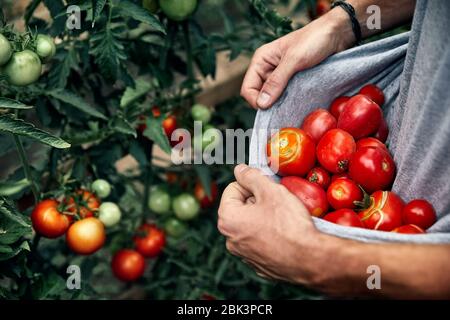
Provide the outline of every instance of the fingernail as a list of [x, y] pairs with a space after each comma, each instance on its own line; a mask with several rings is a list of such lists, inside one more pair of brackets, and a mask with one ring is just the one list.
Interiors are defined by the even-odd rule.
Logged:
[[235, 172], [237, 173], [241, 173], [248, 168], [248, 166], [244, 164], [240, 164], [235, 167]]
[[259, 96], [257, 100], [257, 103], [259, 107], [265, 108], [269, 106], [270, 96], [267, 92], [262, 92]]

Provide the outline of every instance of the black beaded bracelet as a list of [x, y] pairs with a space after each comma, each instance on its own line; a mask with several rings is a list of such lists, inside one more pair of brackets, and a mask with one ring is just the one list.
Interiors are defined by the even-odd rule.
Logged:
[[332, 3], [331, 9], [336, 7], [339, 6], [346, 11], [350, 18], [352, 29], [354, 33], [356, 40], [356, 45], [360, 45], [362, 40], [362, 37], [361, 28], [356, 16], [356, 12], [353, 6], [350, 4], [344, 1], [340, 0], [337, 0]]

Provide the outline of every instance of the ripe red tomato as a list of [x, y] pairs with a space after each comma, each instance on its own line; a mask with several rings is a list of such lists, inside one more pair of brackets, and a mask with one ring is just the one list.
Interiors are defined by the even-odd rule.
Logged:
[[290, 176], [288, 177], [283, 177], [280, 182], [283, 185], [301, 201], [305, 206], [308, 210], [312, 216], [319, 217], [328, 211], [328, 204], [325, 191], [321, 187], [302, 178], [294, 176]]
[[128, 249], [122, 249], [115, 254], [112, 260], [111, 266], [114, 275], [119, 279], [126, 282], [134, 281], [140, 278], [143, 274], [145, 270], [146, 263], [144, 257], [138, 252], [134, 250]]
[[373, 84], [368, 84], [363, 87], [359, 92], [359, 93], [368, 97], [380, 106], [384, 105], [385, 99], [384, 94], [382, 90], [377, 86]]
[[[177, 129], [177, 120], [175, 116], [173, 115], [169, 115], [163, 120], [162, 125], [163, 129], [170, 142], [171, 146], [173, 146], [179, 143], [181, 141], [171, 141], [171, 137], [173, 132]], [[140, 134], [144, 134], [143, 133], [147, 127], [145, 120], [146, 117], [142, 115], [138, 118], [140, 119], [142, 123], [138, 126], [138, 130]], [[158, 118], [161, 116], [161, 112], [159, 108], [155, 105], [152, 109], [152, 114], [154, 118]]]
[[345, 208], [350, 209], [354, 209], [357, 207], [354, 201], [359, 201], [363, 200], [363, 192], [355, 182], [349, 179], [339, 179], [333, 182], [332, 182], [327, 191], [327, 198], [330, 205], [336, 210]]
[[392, 192], [388, 191], [377, 191], [371, 195], [370, 200], [371, 202], [370, 207], [360, 212], [359, 216], [367, 228], [375, 230], [390, 231], [402, 225], [402, 211], [404, 206], [404, 202], [399, 196]]
[[159, 255], [163, 249], [165, 245], [166, 240], [164, 231], [160, 230], [155, 225], [147, 224], [143, 224], [138, 230], [138, 234], [133, 238], [137, 251], [145, 257], [151, 258]]
[[105, 230], [103, 223], [98, 219], [94, 217], [90, 217], [78, 221], [72, 224], [68, 230], [66, 234], [66, 241], [70, 249], [76, 253], [84, 255], [88, 255], [93, 253], [98, 250], [102, 247], [106, 239]]
[[384, 143], [385, 143], [387, 139], [389, 134], [389, 129], [386, 121], [383, 117], [382, 120], [378, 129], [374, 136], [374, 138], [375, 138]]
[[36, 205], [31, 215], [31, 219], [34, 230], [39, 234], [45, 237], [50, 238], [56, 238], [62, 235], [66, 232], [69, 227], [71, 221], [71, 217], [61, 213], [58, 209], [59, 204], [56, 200], [52, 199], [48, 199], [40, 202]]
[[350, 97], [346, 96], [341, 96], [337, 98], [331, 103], [331, 104], [329, 109], [331, 114], [337, 119], [338, 119], [347, 102], [350, 100]]
[[432, 205], [428, 201], [421, 199], [416, 199], [411, 201], [404, 207], [403, 212], [403, 220], [405, 224], [413, 224], [425, 230], [432, 226], [436, 221], [436, 213]]
[[329, 213], [325, 215], [324, 220], [337, 224], [345, 226], [354, 227], [365, 228], [365, 227], [361, 220], [358, 216], [353, 210], [349, 209], [341, 209], [336, 211]]
[[316, 13], [318, 17], [319, 17], [330, 11], [331, 7], [330, 1], [328, 0], [318, 0], [316, 4]]
[[93, 193], [84, 189], [80, 189], [76, 191], [74, 196], [70, 197], [67, 201], [67, 211], [78, 214], [81, 218], [85, 218], [94, 216], [94, 213], [97, 212], [100, 205], [101, 204], [99, 198]]
[[267, 150], [268, 164], [274, 172], [282, 176], [294, 175], [303, 176], [307, 174], [313, 167], [316, 159], [315, 154], [315, 144], [312, 138], [303, 130], [296, 128], [283, 128], [272, 136], [267, 143]]
[[194, 194], [197, 200], [199, 201], [201, 208], [208, 208], [212, 206], [215, 202], [218, 196], [218, 188], [216, 183], [212, 181], [210, 188], [211, 192], [211, 196], [209, 197], [208, 197], [204, 188], [203, 187], [202, 182], [198, 181], [195, 186], [194, 190]]
[[331, 181], [330, 175], [329, 174], [324, 168], [320, 167], [315, 167], [310, 171], [306, 177], [307, 180], [313, 183], [317, 184], [322, 188], [326, 190], [328, 187]]
[[389, 152], [389, 151], [384, 143], [377, 139], [372, 137], [367, 137], [369, 138], [364, 138], [359, 140], [356, 142], [356, 146], [357, 150], [364, 147], [375, 147], [380, 148], [387, 152]]
[[337, 127], [348, 132], [356, 139], [358, 139], [369, 136], [376, 133], [380, 126], [382, 118], [383, 117], [381, 108], [373, 101], [364, 95], [356, 95], [347, 102], [340, 116], [339, 117]]
[[332, 129], [325, 134], [319, 142], [317, 146], [317, 156], [318, 160], [323, 167], [330, 172], [337, 173], [347, 171], [349, 162], [352, 155], [356, 149], [356, 144], [352, 136], [348, 133], [340, 129]]
[[337, 121], [335, 117], [331, 113], [324, 109], [317, 109], [310, 113], [304, 120], [302, 124], [301, 128], [312, 137], [315, 143], [318, 143], [324, 134], [331, 129], [335, 129], [337, 125]]
[[344, 173], [333, 174], [331, 178], [331, 183], [339, 179], [351, 179], [348, 173], [346, 172]]
[[422, 234], [426, 232], [421, 228], [413, 224], [407, 224], [409, 225], [404, 225], [394, 229], [392, 232], [404, 234]]
[[357, 150], [352, 156], [349, 167], [349, 172], [350, 176], [355, 182], [359, 184], [369, 193], [379, 190], [386, 190], [394, 182], [396, 168], [395, 164], [389, 153], [380, 148], [374, 147], [364, 147]]

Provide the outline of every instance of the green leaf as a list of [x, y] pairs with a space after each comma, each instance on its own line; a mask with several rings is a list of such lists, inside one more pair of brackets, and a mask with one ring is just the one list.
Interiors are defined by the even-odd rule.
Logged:
[[71, 47], [66, 51], [62, 50], [58, 52], [54, 59], [58, 63], [53, 63], [51, 69], [49, 73], [49, 85], [53, 88], [62, 88], [66, 87], [69, 76], [73, 67], [74, 69], [78, 64], [78, 59], [76, 49]]
[[112, 123], [112, 126], [115, 131], [119, 132], [124, 134], [131, 135], [136, 138], [137, 136], [136, 131], [134, 128], [127, 120], [120, 116], [120, 117], [115, 118]]
[[48, 145], [53, 147], [62, 149], [71, 147], [69, 146], [71, 145], [62, 139], [44, 131], [35, 127], [34, 125], [23, 121], [23, 120], [14, 118], [10, 115], [4, 115], [0, 117], [0, 131], [8, 132], [9, 133], [26, 137]]
[[121, 99], [120, 104], [121, 107], [124, 108], [128, 106], [135, 101], [142, 97], [146, 95], [148, 91], [152, 88], [152, 85], [150, 81], [142, 79], [139, 79], [135, 80], [135, 88], [129, 87], [127, 87]]
[[20, 192], [31, 184], [29, 182], [26, 178], [21, 180], [8, 182], [10, 181], [4, 182], [0, 182], [0, 196], [11, 196]]
[[99, 17], [103, 10], [107, 1], [108, 0], [92, 0], [93, 15], [92, 20], [92, 28], [94, 28], [97, 18]]
[[31, 226], [29, 222], [20, 214], [12, 203], [4, 198], [0, 198], [0, 213], [2, 213], [4, 217], [8, 218], [9, 219], [19, 225], [23, 227], [28, 228]]
[[211, 194], [211, 173], [209, 167], [205, 165], [195, 165], [194, 168], [201, 182], [207, 196], [209, 197], [213, 196]]
[[52, 90], [46, 94], [54, 98], [72, 106], [87, 114], [100, 119], [107, 120], [107, 117], [95, 109], [90, 105], [83, 99], [75, 94], [69, 91], [65, 90]]
[[165, 34], [166, 32], [163, 26], [156, 16], [149, 13], [146, 9], [127, 0], [121, 0], [118, 5], [118, 6], [123, 14], [138, 21], [148, 24], [156, 30]]
[[163, 129], [162, 124], [162, 119], [159, 118], [157, 119], [150, 117], [148, 117], [146, 121], [147, 128], [145, 129], [143, 134], [147, 137], [152, 140], [165, 152], [169, 154], [171, 153], [171, 149], [168, 138], [167, 137]]
[[148, 162], [145, 151], [144, 150], [142, 146], [136, 141], [131, 141], [130, 145], [129, 152], [142, 167], [145, 167]]
[[22, 103], [18, 101], [6, 98], [0, 98], [0, 108], [13, 109], [30, 109], [34, 107], [30, 106], [29, 106]]

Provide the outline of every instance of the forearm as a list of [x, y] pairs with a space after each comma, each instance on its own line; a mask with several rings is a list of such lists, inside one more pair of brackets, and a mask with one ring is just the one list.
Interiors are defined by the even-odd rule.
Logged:
[[[354, 7], [361, 29], [363, 39], [378, 33], [389, 30], [393, 28], [404, 24], [411, 21], [413, 16], [416, 2], [415, 0], [399, 0], [395, 1], [389, 0], [348, 0], [346, 1]], [[355, 37], [353, 32], [348, 14], [340, 7], [336, 7], [321, 18], [326, 23], [332, 23], [337, 34], [341, 41], [341, 50], [351, 47], [355, 42]], [[374, 14], [371, 12], [367, 13], [367, 8], [372, 5], [377, 5], [380, 9], [380, 19], [381, 29], [370, 29], [367, 24], [369, 17]]]
[[[424, 298], [428, 299], [441, 298], [450, 298], [450, 245], [424, 245], [402, 244], [370, 244], [338, 238], [321, 234], [320, 240], [322, 252], [326, 258], [322, 260], [322, 266], [318, 266], [322, 273], [316, 278], [313, 286], [330, 294], [357, 296], [375, 295], [392, 298]], [[367, 272], [369, 266], [376, 266], [380, 268], [381, 288], [369, 290], [367, 286], [367, 280], [371, 274]]]

